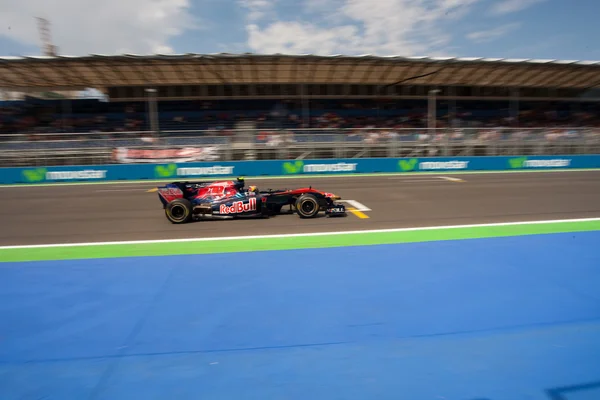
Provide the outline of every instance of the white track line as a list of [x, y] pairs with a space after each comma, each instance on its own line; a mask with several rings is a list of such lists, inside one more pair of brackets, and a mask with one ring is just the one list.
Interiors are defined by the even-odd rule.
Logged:
[[438, 177], [441, 179], [454, 182], [466, 182], [463, 179], [451, 177], [444, 176], [440, 176], [442, 177]]
[[355, 200], [348, 200], [340, 199], [342, 200], [338, 200], [338, 202], [344, 202], [349, 204], [357, 211], [365, 212], [369, 211], [373, 211], [371, 209], [367, 207], [363, 204]]
[[495, 227], [528, 225], [537, 225], [559, 223], [570, 223], [600, 221], [600, 217], [595, 218], [568, 219], [556, 220], [528, 221], [462, 225], [438, 226], [401, 228], [331, 232], [300, 233], [296, 234], [264, 235], [223, 237], [201, 238], [175, 239], [147, 240], [106, 242], [70, 243], [52, 244], [30, 245], [0, 246], [0, 250], [19, 249], [46, 248], [74, 247], [91, 246], [125, 245], [146, 244], [179, 243], [243, 240], [306, 237], [316, 237], [321, 236], [383, 233], [402, 232], [420, 231], [449, 229]]
[[392, 177], [388, 178], [388, 179], [397, 181], [403, 183], [430, 183], [439, 182], [439, 180], [434, 178], [436, 178], [437, 177], [433, 177], [429, 179], [406, 179], [402, 177]]
[[[97, 185], [102, 185], [145, 184], [161, 183], [177, 181], [204, 181], [227, 180], [236, 179], [237, 177], [225, 176], [220, 177], [199, 177], [193, 178], [175, 177], [168, 179], [162, 179], [111, 181], [98, 181], [49, 183], [33, 184], [10, 184], [0, 185], [0, 189], [5, 188], [22, 188], [37, 187], [70, 186]], [[439, 171], [435, 172], [385, 173], [366, 173], [344, 174], [318, 175], [269, 176], [245, 176], [245, 180], [256, 180], [260, 181], [265, 180], [302, 179], [322, 179], [351, 178], [372, 177], [417, 176], [440, 175]], [[448, 171], [442, 172], [446, 175], [474, 175], [497, 174], [539, 173], [561, 173], [600, 172], [600, 168], [594, 169], [567, 169], [545, 170], [519, 170], [511, 171], [507, 170], [499, 171]]]

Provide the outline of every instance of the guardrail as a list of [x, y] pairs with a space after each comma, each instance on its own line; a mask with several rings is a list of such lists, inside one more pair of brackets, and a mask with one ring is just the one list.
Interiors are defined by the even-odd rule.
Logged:
[[115, 158], [115, 149], [142, 150], [152, 151], [184, 148], [211, 149], [204, 158], [200, 157], [194, 161], [220, 161], [310, 159], [367, 158], [498, 156], [574, 154], [600, 154], [600, 128], [538, 128], [518, 129], [497, 127], [492, 128], [436, 129], [322, 129], [275, 131], [241, 130], [224, 131], [220, 134], [214, 131], [164, 132], [157, 138], [150, 132], [93, 133], [14, 135], [0, 135], [0, 166], [35, 166], [117, 164], [119, 160]]
[[337, 159], [288, 160], [217, 162], [153, 164], [105, 165], [26, 168], [0, 168], [0, 184], [30, 184], [89, 181], [166, 180], [185, 180], [242, 176], [278, 176], [338, 174], [393, 173], [466, 171], [502, 171], [556, 169], [583, 169], [600, 168], [600, 155], [575, 155], [575, 156], [461, 157], [391, 158]]

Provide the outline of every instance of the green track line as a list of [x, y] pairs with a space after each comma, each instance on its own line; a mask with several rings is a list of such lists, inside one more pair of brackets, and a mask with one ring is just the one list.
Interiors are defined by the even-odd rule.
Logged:
[[527, 223], [516, 225], [505, 225], [425, 229], [419, 229], [388, 232], [372, 232], [319, 236], [307, 236], [216, 240], [160, 243], [87, 245], [83, 246], [20, 248], [0, 248], [0, 262], [12, 262], [104, 258], [147, 256], [155, 256], [222, 253], [323, 248], [435, 241], [470, 239], [575, 232], [600, 231], [600, 219], [590, 221], [570, 221], [547, 223]]

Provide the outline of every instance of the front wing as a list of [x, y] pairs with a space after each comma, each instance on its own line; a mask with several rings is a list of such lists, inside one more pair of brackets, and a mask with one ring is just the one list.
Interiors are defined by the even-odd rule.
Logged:
[[332, 203], [329, 207], [326, 208], [325, 213], [326, 215], [331, 216], [345, 216], [346, 214], [346, 209], [345, 205], [341, 204]]

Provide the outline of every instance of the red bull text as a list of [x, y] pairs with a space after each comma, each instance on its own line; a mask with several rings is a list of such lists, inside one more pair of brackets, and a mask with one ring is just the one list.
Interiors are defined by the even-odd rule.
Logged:
[[256, 211], [257, 207], [256, 206], [256, 198], [250, 198], [249, 203], [245, 204], [243, 201], [239, 201], [235, 202], [230, 206], [223, 204], [220, 205], [220, 214], [235, 214], [248, 212], [252, 211]]

